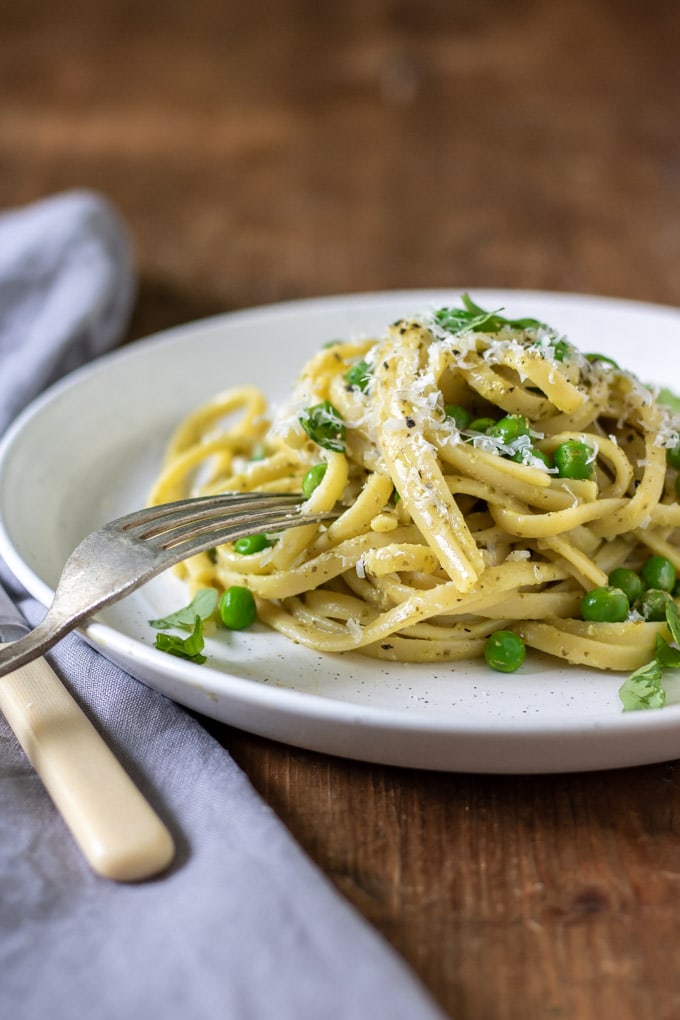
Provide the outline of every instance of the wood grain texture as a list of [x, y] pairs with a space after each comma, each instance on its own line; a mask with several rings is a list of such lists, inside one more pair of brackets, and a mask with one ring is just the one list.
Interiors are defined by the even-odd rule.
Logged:
[[[126, 217], [136, 246], [141, 290], [129, 338], [207, 314], [269, 301], [330, 293], [414, 286], [503, 286], [597, 293], [680, 304], [680, 60], [680, 6], [658, 0], [396, 0], [195, 2], [0, 0], [0, 206], [12, 206], [67, 187], [94, 187], [107, 193]], [[346, 762], [288, 748], [209, 723], [304, 847], [348, 899], [391, 941], [456, 1020], [673, 1019], [680, 1014], [680, 824], [678, 763], [594, 775], [503, 777], [429, 774]]]

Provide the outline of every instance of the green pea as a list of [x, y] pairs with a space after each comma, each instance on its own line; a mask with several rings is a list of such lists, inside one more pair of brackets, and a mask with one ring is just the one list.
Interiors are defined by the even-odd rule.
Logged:
[[221, 596], [219, 604], [219, 614], [223, 625], [229, 629], [236, 630], [244, 629], [252, 625], [256, 620], [257, 612], [254, 596], [250, 590], [242, 586], [231, 586]]
[[496, 671], [507, 673], [514, 672], [523, 664], [526, 654], [526, 649], [523, 641], [517, 634], [508, 630], [499, 630], [489, 636], [485, 643], [484, 656], [488, 665]]
[[576, 440], [570, 440], [557, 447], [554, 453], [554, 464], [558, 469], [559, 477], [583, 480], [591, 478], [593, 463], [593, 450], [584, 443]]
[[524, 416], [517, 414], [511, 414], [503, 417], [489, 429], [489, 434], [499, 439], [503, 444], [508, 445], [520, 437], [530, 435], [529, 424]]
[[459, 429], [463, 429], [468, 427], [471, 421], [472, 417], [471, 413], [465, 408], [459, 405], [451, 404], [445, 404], [445, 412], [446, 416], [452, 418]]
[[272, 545], [272, 544], [265, 534], [256, 534], [250, 536], [244, 537], [235, 541], [234, 546], [235, 551], [241, 555], [250, 555], [259, 552]]
[[666, 618], [666, 609], [668, 604], [669, 596], [667, 592], [657, 589], [649, 589], [643, 592], [635, 607], [647, 622], [663, 622]]
[[666, 456], [668, 465], [674, 469], [680, 472], [680, 442], [676, 446], [667, 449]]
[[302, 492], [305, 499], [308, 499], [320, 484], [324, 477], [327, 469], [327, 464], [322, 462], [309, 469], [305, 475], [302, 482]]
[[630, 605], [633, 605], [642, 593], [644, 587], [641, 579], [637, 573], [631, 569], [623, 567], [619, 567], [612, 571], [608, 576], [609, 586], [621, 589], [626, 595]]
[[616, 623], [623, 622], [627, 619], [630, 608], [628, 598], [622, 589], [614, 587], [601, 586], [593, 589], [584, 596], [581, 602], [581, 615], [584, 620], [598, 622], [612, 622]]
[[672, 591], [675, 585], [676, 579], [676, 572], [674, 567], [670, 560], [663, 556], [655, 555], [648, 558], [643, 565], [641, 569], [641, 578], [645, 587], [652, 589], [658, 589], [668, 592]]
[[475, 419], [470, 423], [469, 428], [472, 431], [483, 433], [487, 433], [495, 424], [495, 420], [489, 417], [480, 417], [482, 418]]

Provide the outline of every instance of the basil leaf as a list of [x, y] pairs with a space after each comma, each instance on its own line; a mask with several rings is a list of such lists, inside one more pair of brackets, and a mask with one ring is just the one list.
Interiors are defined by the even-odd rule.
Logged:
[[299, 417], [299, 422], [306, 433], [317, 445], [335, 452], [345, 453], [345, 424], [339, 412], [329, 401], [325, 400], [305, 409]]
[[658, 660], [655, 658], [632, 673], [624, 682], [619, 690], [619, 697], [622, 703], [624, 711], [660, 708], [665, 704], [665, 692], [662, 682], [662, 667]]
[[198, 590], [192, 600], [188, 605], [165, 617], [152, 620], [149, 620], [149, 624], [156, 629], [163, 630], [175, 627], [180, 627], [192, 630], [197, 616], [204, 620], [212, 616], [216, 609], [219, 595], [216, 588], [204, 588]]
[[203, 653], [204, 643], [201, 617], [196, 614], [192, 634], [185, 638], [164, 633], [157, 634], [155, 644], [156, 648], [169, 654], [201, 664], [206, 661], [206, 657]]

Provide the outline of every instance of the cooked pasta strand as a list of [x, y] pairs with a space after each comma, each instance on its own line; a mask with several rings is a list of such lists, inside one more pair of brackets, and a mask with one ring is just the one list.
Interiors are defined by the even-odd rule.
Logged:
[[330, 654], [352, 651], [391, 661], [428, 662], [454, 661], [482, 655], [488, 636], [509, 627], [530, 646], [568, 662], [604, 669], [634, 669], [652, 655], [657, 635], [668, 636], [666, 625], [643, 621], [635, 609], [620, 623], [587, 622], [580, 618], [585, 593], [607, 585], [611, 570], [624, 566], [637, 571], [651, 553], [666, 558], [680, 574], [680, 510], [676, 467], [668, 465], [666, 450], [680, 447], [680, 417], [655, 402], [652, 392], [630, 373], [597, 356], [587, 358], [551, 328], [531, 320], [509, 320], [464, 302], [464, 309], [438, 309], [392, 324], [381, 336], [332, 343], [309, 358], [285, 403], [272, 414], [263, 395], [253, 386], [240, 386], [204, 404], [179, 425], [151, 496], [152, 503], [215, 491], [299, 492], [308, 510], [340, 509], [333, 524], [299, 527], [269, 538], [262, 550], [243, 556], [230, 544], [193, 558], [178, 569], [191, 587], [244, 585], [256, 595], [260, 619], [292, 640]]

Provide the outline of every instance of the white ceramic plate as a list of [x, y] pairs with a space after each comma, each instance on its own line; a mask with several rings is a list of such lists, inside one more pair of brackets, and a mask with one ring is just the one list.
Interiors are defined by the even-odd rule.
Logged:
[[[680, 756], [680, 687], [669, 681], [666, 709], [623, 714], [617, 697], [621, 676], [556, 665], [552, 660], [531, 653], [519, 674], [500, 675], [477, 663], [429, 666], [383, 664], [355, 655], [321, 655], [292, 643], [259, 625], [247, 633], [220, 633], [208, 642], [209, 663], [199, 666], [156, 651], [149, 621], [186, 603], [183, 586], [168, 574], [104, 612], [83, 633], [102, 652], [144, 682], [186, 706], [243, 729], [305, 748], [370, 761], [442, 770], [492, 772], [547, 772], [601, 769], [661, 761]], [[123, 349], [68, 377], [33, 404], [8, 433], [0, 448], [0, 552], [30, 592], [48, 605], [65, 559], [79, 540], [106, 520], [143, 505], [171, 431], [184, 414], [218, 390], [254, 380], [275, 400], [282, 398], [306, 357], [329, 339], [377, 332], [396, 318], [456, 300], [461, 290], [390, 293], [314, 300], [234, 313], [176, 329]], [[680, 390], [676, 351], [680, 344], [680, 311], [654, 306], [589, 297], [470, 289], [483, 307], [504, 307], [510, 316], [535, 315], [566, 333], [580, 348], [609, 354], [648, 380], [668, 384], [675, 358], [675, 383]]]

